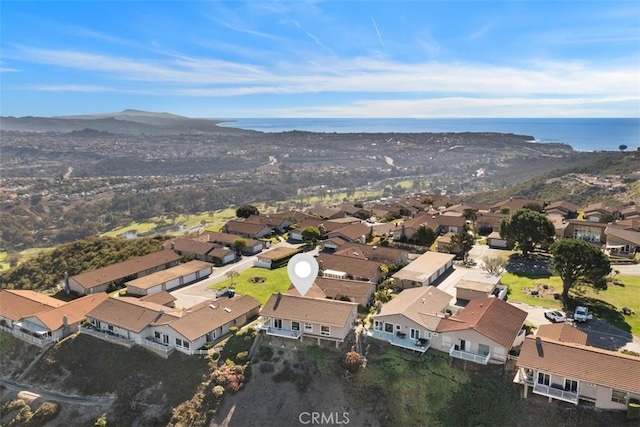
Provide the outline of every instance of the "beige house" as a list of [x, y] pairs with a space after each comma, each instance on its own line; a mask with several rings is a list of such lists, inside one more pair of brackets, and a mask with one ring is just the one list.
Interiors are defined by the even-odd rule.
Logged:
[[459, 300], [471, 300], [493, 296], [497, 297], [504, 300], [507, 292], [507, 288], [500, 284], [501, 277], [482, 272], [473, 271], [468, 273], [460, 280], [453, 285], [456, 290], [456, 298]]
[[135, 279], [162, 270], [178, 265], [181, 256], [170, 250], [162, 250], [157, 252], [127, 260], [122, 262], [73, 276], [65, 280], [69, 282], [64, 284], [71, 291], [77, 294], [84, 295], [101, 292], [105, 292], [111, 286], [118, 286], [129, 280]]
[[323, 277], [338, 279], [347, 279], [364, 281], [372, 283], [378, 283], [384, 278], [381, 269], [381, 263], [367, 260], [336, 255], [331, 254], [321, 253], [317, 258], [320, 274]]
[[295, 340], [315, 342], [319, 345], [324, 342], [335, 343], [336, 348], [345, 340], [353, 328], [357, 317], [357, 303], [284, 294], [279, 293], [272, 295], [261, 310], [262, 323], [261, 328], [268, 336], [281, 338], [287, 340]]
[[450, 353], [452, 357], [487, 365], [491, 361], [497, 363], [505, 363], [507, 359], [507, 353], [524, 339], [524, 331], [522, 327], [528, 313], [494, 297], [471, 300], [468, 304], [460, 313], [441, 320], [437, 327], [436, 331], [439, 335], [431, 340], [431, 348]]
[[259, 254], [253, 263], [255, 267], [274, 269], [286, 265], [293, 256], [302, 251], [300, 248], [278, 247], [266, 252]]
[[549, 401], [558, 400], [575, 404], [587, 402], [601, 409], [625, 409], [630, 398], [640, 399], [640, 358], [632, 356], [588, 346], [583, 343], [575, 343], [571, 337], [563, 341], [539, 333], [537, 337], [529, 336], [525, 339], [517, 363], [519, 370], [515, 380], [524, 386], [524, 397], [527, 398], [529, 392], [548, 397]]
[[452, 267], [455, 255], [429, 251], [418, 257], [393, 275], [394, 283], [395, 287], [403, 289], [420, 286], [427, 286], [433, 284], [435, 281]]
[[609, 255], [621, 257], [634, 258], [640, 245], [640, 232], [629, 230], [625, 230], [612, 227], [608, 227], [605, 229], [606, 241], [605, 249]]
[[405, 348], [423, 353], [428, 349], [432, 338], [438, 335], [436, 331], [439, 323], [446, 315], [451, 296], [435, 287], [430, 286], [402, 290], [400, 294], [382, 306], [378, 312], [372, 316], [372, 325], [366, 334], [374, 338], [386, 341], [392, 345]]
[[164, 291], [170, 291], [176, 288], [208, 277], [213, 272], [213, 265], [207, 262], [197, 260], [193, 260], [188, 262], [135, 279], [125, 283], [129, 294], [142, 296], [151, 295]]

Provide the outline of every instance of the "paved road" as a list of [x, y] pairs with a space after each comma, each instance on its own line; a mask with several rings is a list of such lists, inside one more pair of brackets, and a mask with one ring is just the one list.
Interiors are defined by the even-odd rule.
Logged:
[[37, 398], [39, 397], [47, 401], [51, 401], [75, 405], [90, 406], [108, 406], [114, 403], [117, 399], [117, 397], [83, 396], [72, 395], [46, 389], [29, 385], [19, 384], [6, 379], [0, 379], [0, 384], [5, 387], [19, 393], [22, 392], [26, 392]]
[[[188, 308], [205, 300], [211, 299], [215, 297], [215, 291], [207, 287], [225, 280], [228, 280], [225, 274], [230, 270], [234, 270], [239, 273], [253, 267], [253, 263], [258, 255], [252, 256], [244, 256], [239, 262], [227, 265], [219, 268], [215, 268], [212, 274], [207, 278], [195, 283], [171, 292], [172, 295], [177, 298], [175, 306]], [[261, 252], [266, 253], [276, 248], [283, 247], [289, 247], [293, 248], [301, 246], [298, 244], [293, 244], [283, 241], [273, 245], [268, 249]]]

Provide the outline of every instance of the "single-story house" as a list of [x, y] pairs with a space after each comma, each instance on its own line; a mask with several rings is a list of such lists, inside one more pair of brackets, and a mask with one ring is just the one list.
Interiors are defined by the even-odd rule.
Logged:
[[292, 223], [286, 219], [279, 216], [265, 215], [251, 215], [243, 221], [246, 223], [259, 224], [271, 226], [274, 229], [281, 233], [285, 231], [288, 226]]
[[363, 307], [367, 307], [372, 299], [376, 288], [375, 284], [356, 280], [343, 280], [324, 277], [317, 277], [314, 284], [322, 291], [326, 298], [345, 301], [346, 300], [357, 303]]
[[635, 218], [639, 218], [640, 216], [640, 205], [638, 204], [633, 204], [633, 205], [623, 208], [620, 213], [622, 218], [626, 220], [629, 219]]
[[423, 226], [429, 228], [435, 232], [439, 229], [439, 223], [435, 220], [436, 216], [429, 213], [420, 213], [415, 216], [395, 226], [391, 231], [395, 241], [406, 239], [412, 239], [418, 231], [419, 228]]
[[321, 206], [316, 206], [307, 212], [321, 219], [325, 220], [330, 219], [341, 218], [346, 216], [346, 213], [340, 209]]
[[438, 228], [436, 230], [437, 234], [453, 233], [457, 233], [463, 230], [466, 224], [466, 220], [464, 216], [460, 215], [441, 215], [443, 214], [435, 216], [435, 219], [438, 224]]
[[487, 237], [487, 244], [490, 248], [495, 249], [507, 249], [509, 245], [507, 239], [503, 238], [498, 231], [492, 231]]
[[290, 230], [289, 237], [292, 240], [303, 242], [304, 238], [301, 231], [307, 227], [311, 227], [320, 228], [321, 224], [324, 228], [323, 224], [325, 221], [318, 218], [312, 217], [313, 218], [308, 218], [297, 224], [296, 228]]
[[411, 262], [393, 275], [394, 283], [395, 287], [403, 289], [420, 286], [427, 286], [432, 284], [441, 276], [451, 269], [455, 255], [436, 252], [428, 251]]
[[502, 220], [506, 215], [500, 213], [484, 212], [478, 212], [476, 215], [475, 225], [478, 233], [482, 235], [488, 235], [493, 232], [498, 232], [500, 229], [500, 224]]
[[456, 212], [462, 214], [467, 210], [471, 210], [475, 212], [484, 211], [488, 211], [491, 207], [491, 205], [487, 204], [468, 202], [462, 202], [448, 207], [442, 212]]
[[226, 233], [237, 235], [246, 238], [258, 239], [272, 234], [274, 227], [266, 224], [258, 223], [250, 223], [245, 221], [231, 220], [224, 225], [223, 230]]
[[271, 296], [260, 312], [262, 319], [261, 329], [269, 336], [295, 340], [307, 338], [319, 345], [324, 342], [334, 342], [336, 348], [345, 340], [354, 327], [357, 316], [357, 303], [326, 299], [312, 298], [278, 293]]
[[466, 300], [466, 301], [493, 296], [503, 299], [506, 297], [507, 289], [506, 287], [500, 284], [500, 276], [493, 275], [483, 272], [477, 271], [471, 271], [464, 276], [464, 277], [453, 285], [456, 290], [456, 298], [459, 300]]
[[330, 252], [337, 252], [338, 250], [346, 245], [353, 245], [353, 243], [347, 241], [339, 237], [325, 240], [322, 243], [322, 250]]
[[432, 286], [423, 287], [403, 290], [400, 294], [382, 306], [377, 313], [372, 316], [372, 327], [367, 331], [367, 335], [386, 341], [393, 345], [424, 353], [429, 348], [432, 337], [438, 335], [436, 331], [441, 319], [445, 317], [451, 299], [450, 295]]
[[205, 278], [212, 274], [213, 268], [212, 264], [203, 261], [193, 260], [186, 263], [180, 264], [174, 267], [126, 282], [127, 293], [143, 296], [150, 295], [164, 291], [170, 291], [176, 288]]
[[25, 317], [31, 316], [65, 305], [63, 301], [42, 294], [31, 290], [6, 290], [0, 291], [0, 323], [9, 328], [14, 328], [14, 323]]
[[553, 202], [544, 207], [544, 213], [548, 215], [559, 215], [566, 219], [572, 219], [577, 217], [578, 213], [578, 206], [574, 204], [564, 200]]
[[383, 276], [381, 269], [381, 263], [372, 261], [335, 255], [322, 253], [317, 256], [319, 267], [319, 275], [330, 278], [341, 279], [349, 279], [379, 283]]
[[452, 232], [448, 232], [445, 234], [437, 237], [436, 241], [437, 247], [437, 251], [443, 253], [454, 254], [458, 254], [460, 251], [460, 246], [458, 245], [451, 247], [452, 238], [456, 233]]
[[334, 231], [327, 233], [327, 237], [330, 238], [340, 237], [350, 242], [355, 242], [363, 244], [366, 242], [367, 238], [371, 231], [370, 227], [366, 225], [359, 223], [355, 223], [357, 224], [352, 224]]
[[93, 293], [105, 292], [111, 286], [118, 286], [129, 280], [135, 279], [159, 271], [176, 266], [179, 262], [181, 256], [170, 250], [162, 250], [157, 252], [146, 255], [94, 270], [82, 273], [65, 279], [65, 287], [75, 293], [82, 295]]
[[490, 360], [497, 363], [505, 363], [507, 359], [507, 353], [515, 346], [522, 342], [525, 332], [522, 327], [527, 316], [527, 313], [498, 298], [490, 297], [471, 300], [461, 312], [441, 320], [436, 329], [439, 335], [431, 340], [431, 346], [435, 349], [449, 353], [452, 357], [487, 365]]
[[576, 404], [583, 402], [588, 402], [601, 409], [625, 409], [630, 399], [640, 399], [640, 358], [618, 352], [610, 351], [569, 341], [563, 341], [540, 335], [525, 337], [517, 362], [519, 370], [516, 381], [524, 385], [524, 398], [531, 391], [536, 394], [548, 397], [549, 401], [554, 399]]
[[563, 237], [583, 240], [591, 243], [598, 244], [604, 243], [606, 239], [605, 230], [608, 226], [607, 224], [603, 223], [578, 220], [569, 220], [565, 228]]
[[[205, 231], [197, 237], [198, 240], [211, 242], [222, 245], [229, 248], [234, 251], [236, 250], [234, 242], [240, 237], [234, 234]], [[241, 254], [250, 256], [254, 255], [262, 251], [265, 245], [260, 240], [250, 239], [245, 239], [246, 243], [246, 247], [242, 249]]]
[[231, 326], [241, 327], [259, 315], [260, 303], [252, 297], [247, 295], [230, 297], [202, 302], [182, 313], [182, 317], [164, 324], [153, 325], [149, 329], [150, 335], [156, 343], [167, 343], [177, 350], [190, 355], [201, 348], [207, 343], [215, 343], [228, 333]]
[[[379, 262], [385, 264], [391, 264], [402, 265], [408, 263], [409, 252], [406, 250], [388, 247], [375, 246], [343, 242], [335, 252], [336, 255], [369, 260]], [[327, 248], [327, 245], [334, 242], [325, 242], [323, 247]]]
[[157, 304], [173, 308], [175, 307], [175, 302], [177, 298], [166, 291], [162, 291], [160, 292], [140, 297], [140, 300]]
[[195, 239], [185, 238], [176, 238], [166, 242], [163, 246], [167, 249], [170, 249], [182, 256], [192, 256], [194, 259], [207, 262], [214, 262], [208, 254], [216, 247], [215, 243], [203, 241]]
[[584, 216], [588, 221], [593, 222], [600, 222], [604, 219], [611, 218], [611, 220], [619, 219], [620, 213], [620, 209], [617, 207], [605, 205], [607, 204], [600, 202], [599, 203], [589, 204], [584, 208]]
[[20, 327], [22, 331], [44, 339], [49, 339], [54, 341], [58, 341], [75, 332], [77, 332], [80, 324], [86, 318], [86, 314], [92, 310], [108, 298], [108, 294], [104, 293], [98, 293], [81, 297], [66, 303], [56, 308], [44, 311], [34, 315], [24, 317], [14, 325]]
[[606, 241], [605, 250], [612, 256], [625, 257], [633, 259], [636, 254], [638, 246], [640, 246], [640, 232], [629, 230], [625, 230], [614, 227], [607, 227], [605, 230]]
[[312, 218], [312, 216], [304, 212], [296, 210], [277, 212], [270, 215], [271, 217], [280, 218], [284, 220], [283, 227], [287, 228], [293, 225], [301, 222], [308, 218]]
[[278, 247], [271, 250], [259, 254], [254, 261], [254, 266], [269, 269], [274, 269], [286, 265], [291, 258], [303, 250], [300, 248]]
[[522, 198], [510, 198], [496, 203], [489, 208], [490, 212], [501, 212], [504, 208], [508, 209], [509, 213], [512, 213], [519, 209], [521, 209], [528, 205], [537, 205], [541, 208], [544, 208], [545, 204], [544, 200], [537, 200]]

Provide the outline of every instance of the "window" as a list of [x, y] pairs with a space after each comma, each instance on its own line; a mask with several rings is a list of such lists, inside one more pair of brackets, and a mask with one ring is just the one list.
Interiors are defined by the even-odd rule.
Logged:
[[300, 331], [300, 322], [296, 321], [292, 321], [291, 324], [291, 329], [294, 331]]
[[156, 331], [155, 333], [154, 331], [154, 337], [159, 340], [161, 339], [161, 335], [160, 333]]
[[626, 392], [618, 390], [612, 389], [612, 396], [611, 401], [614, 402], [624, 404], [626, 403]]
[[396, 325], [396, 330], [400, 330], [401, 329], [401, 325], [397, 324], [399, 325]]
[[549, 386], [550, 382], [550, 375], [545, 373], [539, 372], [538, 374], [538, 378], [537, 382], [538, 384], [542, 384], [548, 386]]
[[190, 343], [187, 341], [183, 341], [183, 346], [185, 349], [189, 349], [190, 347]]
[[162, 338], [163, 343], [168, 344], [169, 344], [169, 336], [165, 334], [164, 335], [163, 333]]
[[419, 339], [420, 337], [420, 331], [412, 328], [410, 330], [410, 338], [413, 339]]
[[113, 331], [114, 329], [113, 325], [108, 325], [107, 329], [110, 331]]
[[330, 327], [328, 326], [321, 326], [321, 335], [325, 336], [329, 336], [330, 334]]
[[451, 337], [446, 335], [443, 335], [441, 339], [442, 341], [442, 346], [446, 348], [447, 348], [451, 347], [452, 343]]
[[433, 336], [432, 335], [430, 331], [425, 331], [424, 336], [424, 338], [429, 339]]
[[273, 319], [273, 324], [274, 328], [278, 329], [282, 329], [282, 319]]
[[490, 352], [490, 347], [487, 345], [483, 344], [479, 344], [478, 347], [478, 353], [481, 355], [488, 355]]
[[178, 338], [176, 338], [175, 341], [176, 346], [177, 346], [181, 347], [182, 345], [182, 340]]
[[385, 321], [384, 326], [384, 331], [388, 333], [393, 333], [394, 324], [386, 323]]
[[311, 332], [313, 331], [313, 327], [312, 323], [309, 323], [305, 322], [304, 327], [305, 332]]
[[578, 383], [577, 381], [569, 379], [565, 379], [565, 383], [564, 388], [565, 391], [569, 391], [573, 393], [577, 393]]
[[374, 320], [374, 330], [381, 331], [383, 330], [383, 322], [382, 322], [378, 320]]

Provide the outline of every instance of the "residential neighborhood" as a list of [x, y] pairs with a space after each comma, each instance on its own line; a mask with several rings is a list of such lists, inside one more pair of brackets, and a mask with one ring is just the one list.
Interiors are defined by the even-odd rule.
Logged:
[[[465, 204], [453, 205], [441, 199], [442, 206], [433, 206], [425, 195], [354, 210], [339, 206], [318, 207], [307, 212], [293, 211], [234, 219], [222, 227], [223, 232], [207, 230], [166, 240], [161, 251], [64, 278], [59, 287], [66, 301], [31, 291], [3, 289], [0, 293], [0, 329], [44, 350], [74, 334], [82, 334], [125, 348], [137, 346], [166, 360], [174, 351], [194, 357], [216, 354], [239, 329], [250, 328], [257, 333], [254, 346], [299, 351], [308, 346], [319, 346], [338, 353], [362, 347], [362, 342], [378, 342], [417, 355], [436, 352], [465, 366], [513, 365], [515, 383], [522, 385], [522, 399], [535, 395], [574, 405], [590, 405], [607, 410], [624, 410], [640, 396], [640, 340], [634, 335], [618, 349], [600, 348], [591, 331], [573, 322], [568, 312], [565, 322], [551, 325], [535, 306], [510, 301], [509, 294], [515, 291], [502, 281], [505, 269], [489, 270], [487, 253], [501, 259], [517, 259], [518, 242], [503, 233], [503, 219], [529, 205], [552, 224], [551, 240], [578, 240], [594, 244], [604, 256], [634, 266], [640, 231], [635, 225], [635, 210], [596, 205], [581, 208], [564, 201], [549, 203], [540, 200], [510, 199], [493, 205]], [[268, 271], [281, 272], [294, 256], [309, 251], [318, 265], [318, 275], [310, 289], [302, 295], [286, 277], [280, 278], [271, 294], [258, 293]], [[251, 271], [254, 284], [236, 286], [234, 276]], [[464, 250], [458, 236], [466, 233], [474, 237], [475, 245]], [[425, 243], [416, 237], [428, 227], [435, 237]], [[537, 250], [543, 255], [548, 246], [542, 245]], [[351, 215], [366, 212], [365, 219]], [[616, 219], [603, 224], [602, 217]]]

